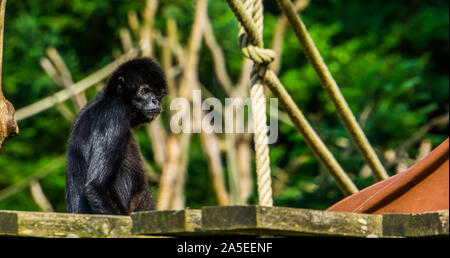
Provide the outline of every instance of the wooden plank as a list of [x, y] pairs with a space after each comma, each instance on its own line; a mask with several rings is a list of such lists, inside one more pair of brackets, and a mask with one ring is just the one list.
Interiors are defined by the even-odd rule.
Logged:
[[60, 237], [110, 237], [114, 238], [123, 237], [131, 237], [131, 232], [132, 222], [130, 216], [94, 215], [59, 213], [35, 212], [13, 211], [8, 211], [0, 210], [0, 236], [39, 237], [59, 238]]
[[188, 209], [184, 210], [149, 211], [132, 213], [131, 216], [133, 222], [132, 233], [139, 235], [197, 235], [201, 234], [201, 210]]
[[213, 206], [202, 208], [202, 222], [203, 230], [207, 231], [211, 230], [213, 231], [241, 233], [264, 235], [275, 235], [290, 236], [295, 235], [328, 236], [363, 237], [381, 237], [382, 231], [382, 219], [381, 215], [373, 215], [338, 212], [326, 212], [315, 210], [280, 207], [242, 206]]
[[443, 211], [415, 214], [383, 214], [383, 236], [388, 237], [419, 237], [442, 236], [449, 236], [449, 213], [448, 209]]
[[339, 212], [327, 212], [315, 210], [279, 207], [245, 206], [213, 206], [205, 207], [201, 210], [155, 211], [133, 213], [131, 216], [94, 215], [59, 213], [12, 211], [0, 211], [0, 236], [33, 237], [144, 237], [183, 235], [230, 235], [228, 234], [293, 236], [299, 235], [322, 236], [367, 237], [416, 237], [449, 236], [449, 210], [419, 214], [390, 214], [376, 215]]

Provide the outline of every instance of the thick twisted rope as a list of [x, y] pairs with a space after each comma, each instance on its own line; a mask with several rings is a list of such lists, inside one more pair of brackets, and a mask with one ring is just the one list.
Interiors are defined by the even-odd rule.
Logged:
[[[263, 78], [266, 84], [271, 90], [273, 94], [277, 97], [297, 129], [302, 135], [305, 141], [321, 163], [333, 177], [341, 191], [347, 195], [349, 195], [359, 191], [338, 163], [306, 119], [289, 94], [273, 72], [267, 68], [257, 70], [261, 78]], [[245, 30], [247, 36], [246, 41], [251, 42], [253, 46], [262, 46], [262, 37], [258, 32], [255, 22], [251, 18], [246, 11], [249, 7], [245, 7], [239, 0], [227, 0], [228, 4], [238, 19], [242, 30]], [[242, 52], [247, 56], [246, 52], [256, 52], [247, 55], [256, 55], [261, 57], [261, 60], [270, 60], [270, 50], [263, 50], [262, 47], [247, 47], [247, 50]]]
[[372, 170], [377, 180], [381, 181], [389, 177], [386, 171], [366, 137], [366, 136], [356, 120], [353, 114], [341, 92], [336, 82], [332, 76], [302, 21], [293, 8], [292, 3], [288, 0], [276, 0], [285, 14], [290, 25], [293, 29], [297, 38], [304, 50], [305, 55], [312, 65], [321, 82], [321, 84], [333, 103], [339, 115], [351, 137], [355, 143], [359, 151]]
[[[264, 88], [263, 81], [258, 72], [262, 70], [274, 59], [274, 53], [269, 50], [264, 50], [262, 41], [255, 44], [249, 40], [247, 33], [241, 26], [239, 32], [239, 38], [240, 46], [244, 55], [254, 61], [254, 66], [251, 73], [250, 88], [250, 95], [252, 102], [252, 115], [255, 131], [254, 136], [256, 160], [256, 167], [258, 195], [259, 205], [266, 206], [273, 206], [272, 196], [271, 177], [270, 163], [266, 119], [266, 100], [264, 94]], [[255, 23], [257, 28], [258, 35], [262, 35], [263, 25], [263, 8], [261, 0], [242, 0], [243, 4]]]

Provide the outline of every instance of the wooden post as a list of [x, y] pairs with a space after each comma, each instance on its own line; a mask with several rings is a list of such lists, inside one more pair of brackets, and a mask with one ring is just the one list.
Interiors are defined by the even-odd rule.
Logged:
[[0, 0], [0, 149], [3, 142], [12, 137], [18, 134], [18, 127], [16, 122], [14, 119], [15, 110], [12, 104], [7, 100], [5, 98], [2, 91], [2, 71], [3, 49], [3, 41], [4, 23], [6, 4], [6, 0]]

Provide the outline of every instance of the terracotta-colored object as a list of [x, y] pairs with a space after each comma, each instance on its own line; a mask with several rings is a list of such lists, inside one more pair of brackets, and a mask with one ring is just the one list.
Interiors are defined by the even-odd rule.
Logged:
[[364, 189], [340, 201], [326, 210], [328, 211], [335, 211], [376, 214], [391, 213], [421, 213], [433, 211], [449, 209], [449, 138], [435, 149], [421, 161], [407, 170]]

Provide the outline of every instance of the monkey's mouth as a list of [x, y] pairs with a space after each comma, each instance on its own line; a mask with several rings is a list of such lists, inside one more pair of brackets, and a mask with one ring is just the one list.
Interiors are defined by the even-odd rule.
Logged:
[[152, 119], [159, 115], [161, 111], [160, 109], [148, 109], [150, 110], [145, 110], [144, 115], [151, 119]]
[[161, 111], [161, 107], [153, 105], [141, 105], [139, 108], [141, 113], [147, 117], [149, 118], [153, 118], [157, 116]]

